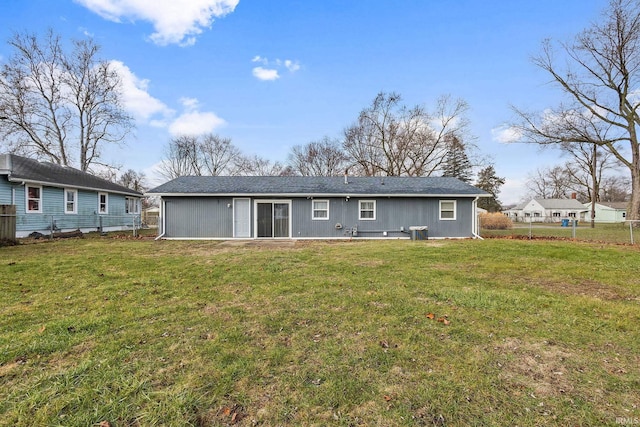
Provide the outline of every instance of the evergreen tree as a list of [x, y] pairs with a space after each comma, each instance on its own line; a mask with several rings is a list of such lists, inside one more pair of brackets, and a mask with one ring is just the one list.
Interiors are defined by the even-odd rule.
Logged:
[[500, 193], [500, 188], [505, 182], [504, 178], [498, 177], [493, 166], [491, 165], [483, 169], [478, 174], [477, 181], [475, 186], [491, 194], [491, 197], [483, 197], [478, 200], [478, 207], [485, 209], [489, 212], [497, 212], [501, 210], [501, 204], [496, 196]]
[[467, 183], [471, 183], [471, 177], [472, 165], [467, 155], [465, 146], [458, 137], [453, 136], [449, 144], [449, 149], [445, 157], [442, 168], [443, 172], [442, 176], [447, 177], [455, 177]]

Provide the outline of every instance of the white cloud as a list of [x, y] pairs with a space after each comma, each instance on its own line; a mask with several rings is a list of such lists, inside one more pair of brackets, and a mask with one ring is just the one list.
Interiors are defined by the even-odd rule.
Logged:
[[183, 135], [198, 135], [212, 132], [215, 129], [227, 123], [222, 118], [218, 117], [215, 113], [211, 112], [187, 111], [175, 119], [169, 126], [169, 131], [172, 136]]
[[503, 143], [511, 143], [519, 141], [522, 137], [522, 132], [517, 128], [505, 125], [503, 125], [498, 127], [491, 130], [492, 138], [495, 141]]
[[285, 67], [291, 72], [295, 72], [299, 70], [300, 68], [298, 61], [286, 60], [284, 62]]
[[151, 96], [148, 92], [148, 80], [138, 78], [122, 61], [112, 60], [110, 64], [117, 72], [121, 79], [123, 102], [125, 107], [135, 118], [147, 121], [153, 116], [159, 114], [165, 116], [169, 116], [173, 114], [172, 110], [159, 100]]
[[183, 97], [179, 100], [185, 109], [185, 110], [191, 112], [197, 110], [199, 103], [199, 101], [195, 98]]
[[212, 24], [215, 18], [219, 18], [233, 12], [240, 0], [189, 0], [185, 1], [171, 0], [74, 0], [78, 3], [106, 19], [119, 23], [125, 20], [134, 22], [139, 20], [151, 22], [155, 31], [150, 37], [153, 42], [159, 45], [177, 44], [182, 45], [191, 45], [195, 43], [196, 37]]
[[254, 67], [253, 70], [253, 75], [260, 80], [267, 81], [271, 81], [280, 78], [277, 69], [268, 69], [261, 67]]
[[280, 78], [279, 70], [287, 69], [291, 73], [297, 72], [301, 67], [299, 61], [296, 61], [288, 59], [282, 60], [281, 59], [269, 60], [268, 58], [257, 55], [252, 58], [251, 62], [263, 64], [262, 66], [254, 67], [252, 71], [254, 76], [255, 77], [260, 80], [269, 81], [275, 80]]

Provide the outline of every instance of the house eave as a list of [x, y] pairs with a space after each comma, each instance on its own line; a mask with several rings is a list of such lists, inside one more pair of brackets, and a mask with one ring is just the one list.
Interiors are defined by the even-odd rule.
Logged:
[[378, 194], [370, 193], [188, 193], [182, 192], [160, 193], [149, 192], [144, 194], [163, 197], [259, 197], [282, 198], [317, 198], [338, 197], [343, 198], [347, 197], [354, 198], [373, 198], [377, 197], [394, 198], [414, 198], [427, 197], [450, 198], [465, 198], [490, 197], [490, 194], [481, 194], [431, 193], [422, 193], [418, 194], [412, 193], [404, 193], [400, 194], [392, 193], [382, 193]]
[[63, 188], [71, 188], [75, 189], [110, 193], [119, 194], [141, 198], [145, 196], [140, 193], [132, 191], [128, 192], [110, 189], [83, 186], [79, 185], [37, 180], [36, 180], [8, 175], [8, 181], [18, 183], [26, 183], [44, 186]]

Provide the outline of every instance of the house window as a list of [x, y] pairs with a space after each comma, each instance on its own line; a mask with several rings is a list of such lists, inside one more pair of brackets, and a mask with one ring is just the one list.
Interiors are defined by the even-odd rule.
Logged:
[[64, 199], [65, 207], [65, 213], [69, 214], [73, 214], [77, 213], [77, 190], [66, 189], [64, 190], [65, 200]]
[[26, 185], [26, 205], [27, 212], [37, 213], [42, 212], [42, 187], [38, 186], [32, 186]]
[[561, 217], [561, 213], [559, 212], [553, 212], [552, 215], [554, 218], [557, 218]]
[[126, 197], [125, 200], [125, 212], [128, 214], [139, 214], [140, 212], [140, 200], [137, 198], [130, 197]]
[[101, 214], [108, 214], [108, 194], [106, 193], [98, 193], [98, 213]]
[[534, 217], [538, 218], [541, 217], [541, 213], [539, 212], [534, 212]]
[[359, 220], [376, 220], [376, 200], [360, 200], [359, 203]]
[[456, 220], [456, 201], [441, 200], [439, 203], [440, 205], [440, 215], [439, 220]]
[[576, 218], [576, 213], [574, 212], [569, 212], [568, 215], [568, 217], [575, 218]]
[[329, 220], [329, 200], [312, 200], [312, 220]]

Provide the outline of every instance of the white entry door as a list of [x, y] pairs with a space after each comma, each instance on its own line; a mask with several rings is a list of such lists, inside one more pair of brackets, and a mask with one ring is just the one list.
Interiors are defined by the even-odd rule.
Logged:
[[234, 209], [233, 213], [234, 217], [234, 237], [239, 238], [251, 238], [251, 206], [250, 199], [246, 198], [234, 199]]

